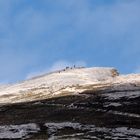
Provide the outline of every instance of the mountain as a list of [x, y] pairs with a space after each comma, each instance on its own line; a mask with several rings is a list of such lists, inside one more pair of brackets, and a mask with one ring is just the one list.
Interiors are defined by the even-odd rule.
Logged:
[[120, 75], [116, 69], [112, 68], [93, 67], [93, 68], [67, 68], [66, 69], [42, 75], [26, 80], [22, 82], [10, 85], [5, 85], [0, 87], [0, 139], [48, 139], [111, 139], [140, 139], [140, 74]]

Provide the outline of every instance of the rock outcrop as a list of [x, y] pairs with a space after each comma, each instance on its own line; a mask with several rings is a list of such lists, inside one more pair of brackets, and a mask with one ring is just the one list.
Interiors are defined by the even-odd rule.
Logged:
[[131, 139], [140, 139], [140, 74], [120, 75], [116, 69], [112, 68], [75, 68], [73, 69], [68, 69], [40, 76], [15, 84], [0, 87], [0, 139], [6, 138], [13, 139], [62, 139]]

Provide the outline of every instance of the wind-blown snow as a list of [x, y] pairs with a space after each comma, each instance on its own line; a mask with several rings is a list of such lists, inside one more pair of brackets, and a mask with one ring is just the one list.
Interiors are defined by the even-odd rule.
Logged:
[[[59, 71], [53, 73], [40, 76], [16, 84], [10, 85], [5, 86], [0, 88], [0, 103], [2, 104], [9, 103], [22, 102], [31, 101], [39, 99], [45, 99], [54, 97], [60, 95], [58, 96], [77, 94], [87, 90], [92, 90], [96, 89], [97, 90], [101, 88], [106, 88], [112, 86], [112, 90], [120, 89], [120, 90], [125, 88], [128, 89], [133, 87], [132, 83], [138, 83], [140, 87], [140, 75], [136, 75], [118, 76], [118, 71], [113, 68], [100, 68], [94, 67], [96, 68], [74, 68], [72, 69], [70, 68]], [[122, 88], [121, 85], [125, 84], [128, 83], [131, 85]]]

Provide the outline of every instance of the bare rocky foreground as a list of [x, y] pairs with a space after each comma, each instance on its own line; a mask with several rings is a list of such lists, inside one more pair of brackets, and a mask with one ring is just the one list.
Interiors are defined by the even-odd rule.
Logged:
[[37, 77], [17, 84], [2, 86], [0, 89], [0, 139], [38, 139], [61, 140], [69, 139], [67, 140], [108, 139], [121, 139], [140, 140], [140, 75], [118, 75], [118, 72], [112, 68], [79, 68], [77, 69], [69, 69]]

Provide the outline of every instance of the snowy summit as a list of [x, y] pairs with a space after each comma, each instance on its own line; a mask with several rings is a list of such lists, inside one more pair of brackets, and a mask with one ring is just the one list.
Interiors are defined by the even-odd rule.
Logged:
[[[116, 88], [121, 91], [121, 86], [125, 84], [126, 85], [127, 83], [127, 87], [124, 88], [138, 88], [140, 81], [140, 75], [133, 75], [135, 74], [129, 75], [119, 75], [118, 71], [116, 69], [112, 68], [92, 67], [94, 68], [75, 68], [71, 69], [69, 68], [65, 69], [48, 74], [36, 77], [33, 78], [16, 84], [2, 86], [0, 89], [0, 104], [13, 103], [21, 102], [25, 102], [44, 99], [52, 98], [60, 96], [75, 95], [91, 90], [94, 91], [98, 91], [106, 89], [112, 90]], [[133, 86], [133, 83], [137, 84], [137, 86]]]

